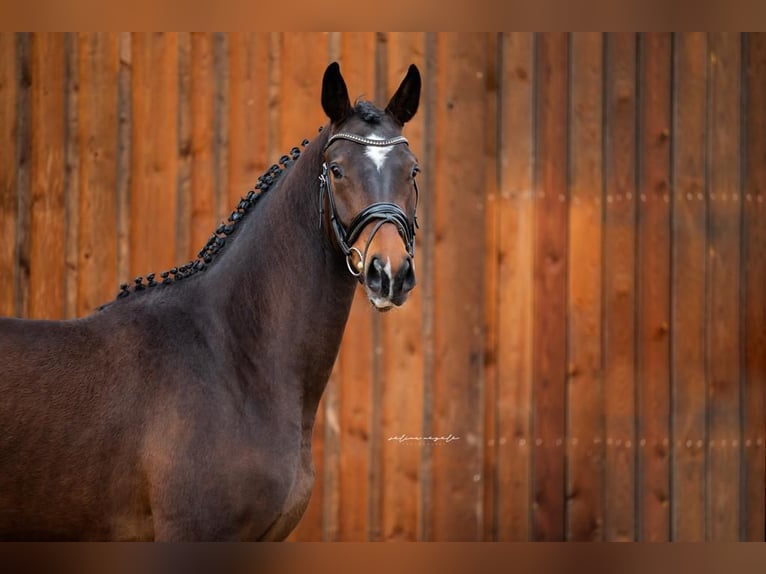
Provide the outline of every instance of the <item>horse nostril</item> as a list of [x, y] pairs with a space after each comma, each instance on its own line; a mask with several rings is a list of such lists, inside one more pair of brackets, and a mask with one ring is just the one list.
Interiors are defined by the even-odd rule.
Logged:
[[367, 287], [372, 291], [376, 293], [383, 294], [387, 291], [387, 284], [388, 277], [386, 276], [384, 264], [379, 256], [373, 256], [367, 271], [366, 282]]
[[414, 270], [414, 266], [411, 257], [407, 257], [398, 273], [399, 278], [401, 278], [401, 291], [405, 293], [409, 292], [415, 287], [416, 281]]

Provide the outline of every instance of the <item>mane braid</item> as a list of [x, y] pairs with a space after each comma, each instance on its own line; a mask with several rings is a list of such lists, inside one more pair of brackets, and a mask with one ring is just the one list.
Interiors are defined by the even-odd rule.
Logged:
[[[160, 273], [161, 282], [155, 281], [156, 275], [152, 273], [146, 274], [146, 283], [143, 276], [139, 276], [134, 279], [134, 285], [124, 283], [120, 285], [120, 291], [115, 299], [121, 299], [133, 293], [161, 286], [166, 286], [182, 280], [205, 270], [225, 246], [228, 236], [233, 233], [238, 224], [255, 205], [262, 195], [274, 186], [281, 177], [285, 170], [289, 167], [300, 157], [301, 151], [298, 147], [293, 147], [288, 155], [283, 155], [279, 160], [280, 165], [274, 164], [258, 178], [257, 182], [239, 202], [236, 208], [230, 215], [227, 222], [223, 222], [218, 226], [205, 245], [198, 253], [196, 258], [183, 265], [169, 269]], [[309, 144], [309, 140], [304, 139], [301, 144], [304, 148]], [[107, 304], [98, 308], [98, 310], [105, 308]]]

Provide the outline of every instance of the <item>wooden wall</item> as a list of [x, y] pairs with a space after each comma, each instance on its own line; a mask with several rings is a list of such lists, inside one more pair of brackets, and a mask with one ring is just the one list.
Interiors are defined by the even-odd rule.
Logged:
[[[0, 34], [0, 314], [24, 317], [79, 317], [115, 295], [120, 281], [187, 260], [265, 168], [325, 122], [318, 99], [322, 74], [329, 61], [339, 59], [351, 93], [385, 103], [412, 61], [421, 68], [425, 82], [420, 112], [405, 131], [423, 166], [417, 290], [405, 308], [383, 316], [371, 312], [361, 293], [351, 313], [344, 344], [322, 405], [314, 439], [317, 477], [313, 500], [293, 540], [764, 540], [765, 504], [766, 285], [766, 34], [569, 34], [335, 33], [211, 34]], [[457, 441], [391, 440], [395, 437], [442, 437], [452, 434]]]

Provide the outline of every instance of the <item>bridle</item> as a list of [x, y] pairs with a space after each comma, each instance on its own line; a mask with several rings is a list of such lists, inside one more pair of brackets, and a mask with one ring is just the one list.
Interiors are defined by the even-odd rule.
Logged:
[[[326, 162], [323, 162], [319, 188], [320, 229], [324, 219], [324, 198], [326, 193], [329, 201], [331, 225], [338, 244], [346, 259], [347, 266], [351, 274], [363, 283], [362, 272], [368, 249], [376, 233], [386, 223], [392, 223], [396, 226], [410, 257], [415, 257], [415, 231], [418, 227], [417, 212], [419, 197], [417, 183], [413, 177], [416, 198], [412, 221], [407, 216], [400, 206], [391, 202], [378, 202], [370, 204], [355, 216], [346, 229], [338, 216], [329, 176], [329, 168]], [[334, 141], [345, 140], [362, 145], [384, 147], [400, 144], [408, 144], [408, 140], [402, 136], [382, 140], [365, 138], [354, 134], [341, 132], [331, 136], [323, 148], [323, 154]], [[374, 220], [378, 221], [367, 239], [363, 253], [353, 245], [365, 227]], [[351, 255], [355, 252], [359, 257], [359, 267], [355, 267], [351, 261]]]

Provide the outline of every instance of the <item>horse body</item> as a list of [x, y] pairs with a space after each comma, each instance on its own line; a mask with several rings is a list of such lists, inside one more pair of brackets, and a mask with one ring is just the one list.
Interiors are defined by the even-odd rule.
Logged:
[[284, 539], [299, 521], [309, 501], [313, 479], [311, 443], [315, 412], [336, 358], [356, 285], [331, 235], [319, 231], [317, 211], [317, 175], [321, 172], [330, 129], [324, 129], [231, 234], [223, 254], [203, 271], [184, 280], [135, 291], [85, 318], [67, 321], [40, 321], [0, 318], [0, 355], [5, 360], [0, 382], [0, 539], [277, 540]]

